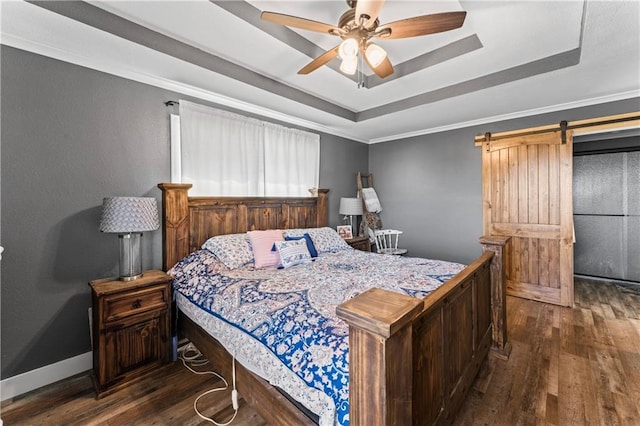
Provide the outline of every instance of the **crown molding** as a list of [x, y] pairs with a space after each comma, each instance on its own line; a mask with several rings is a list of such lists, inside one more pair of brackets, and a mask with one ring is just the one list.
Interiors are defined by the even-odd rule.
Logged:
[[636, 98], [640, 98], [640, 91], [629, 91], [616, 94], [586, 99], [578, 101], [547, 106], [539, 108], [531, 109], [505, 114], [486, 117], [481, 119], [462, 122], [451, 125], [435, 127], [402, 134], [394, 135], [390, 137], [370, 139], [367, 143], [372, 144], [410, 138], [418, 136], [455, 130], [459, 129], [504, 121], [572, 109], [625, 100]]

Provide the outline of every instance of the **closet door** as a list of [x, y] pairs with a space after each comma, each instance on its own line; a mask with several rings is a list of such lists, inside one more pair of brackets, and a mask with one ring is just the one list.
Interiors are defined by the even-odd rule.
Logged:
[[483, 178], [483, 226], [485, 235], [511, 236], [511, 240], [506, 255], [507, 294], [571, 307], [573, 303], [573, 228], [572, 205], [572, 134], [568, 130], [564, 143], [560, 131], [490, 140], [482, 144]]
[[640, 151], [575, 156], [574, 161], [574, 215], [576, 234], [575, 257], [575, 273], [584, 275], [640, 282], [640, 195]]

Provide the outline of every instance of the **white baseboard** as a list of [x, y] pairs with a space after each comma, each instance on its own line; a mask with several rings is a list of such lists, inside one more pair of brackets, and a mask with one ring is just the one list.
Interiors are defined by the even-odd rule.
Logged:
[[67, 359], [8, 378], [0, 381], [0, 402], [12, 398], [30, 391], [86, 371], [92, 369], [93, 363], [92, 351]]

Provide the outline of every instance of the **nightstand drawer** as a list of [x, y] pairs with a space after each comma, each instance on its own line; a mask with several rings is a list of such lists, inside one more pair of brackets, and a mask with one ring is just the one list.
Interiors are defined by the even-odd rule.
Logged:
[[139, 314], [154, 310], [159, 310], [166, 309], [169, 303], [168, 296], [167, 285], [161, 285], [129, 293], [117, 294], [103, 298], [103, 321], [108, 322], [122, 319], [122, 318]]

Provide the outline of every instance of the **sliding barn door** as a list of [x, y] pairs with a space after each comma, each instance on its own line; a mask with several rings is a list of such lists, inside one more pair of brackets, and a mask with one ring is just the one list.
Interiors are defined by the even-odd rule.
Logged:
[[486, 141], [482, 144], [483, 178], [483, 215], [485, 235], [511, 236], [510, 245], [507, 249], [506, 262], [507, 294], [567, 306], [573, 305], [573, 228], [572, 205], [572, 133], [567, 131], [564, 143], [560, 131], [523, 136], [516, 136]]

